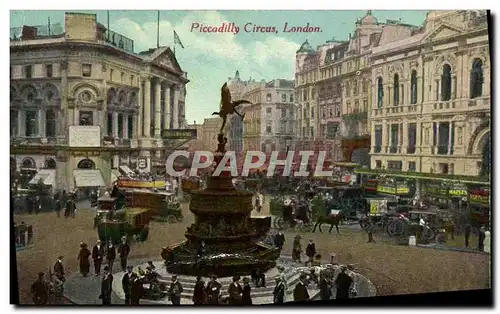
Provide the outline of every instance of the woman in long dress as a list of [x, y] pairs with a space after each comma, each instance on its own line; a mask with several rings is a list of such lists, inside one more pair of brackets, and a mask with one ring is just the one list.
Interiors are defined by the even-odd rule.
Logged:
[[485, 238], [483, 243], [484, 247], [484, 252], [489, 253], [491, 253], [491, 234], [489, 230], [486, 230], [485, 233]]
[[84, 277], [86, 277], [90, 271], [90, 265], [89, 258], [91, 255], [91, 253], [86, 244], [82, 242], [80, 245], [80, 250], [78, 256], [80, 272]]

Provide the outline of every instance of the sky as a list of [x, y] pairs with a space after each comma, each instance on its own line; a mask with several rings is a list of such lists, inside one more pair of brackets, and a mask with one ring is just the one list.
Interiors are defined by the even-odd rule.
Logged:
[[[350, 32], [354, 32], [356, 20], [364, 16], [367, 11], [307, 11], [303, 10], [285, 11], [180, 11], [160, 11], [160, 46], [173, 46], [173, 29], [177, 32], [185, 48], [176, 47], [176, 57], [181, 67], [187, 74], [190, 81], [187, 85], [186, 106], [186, 117], [189, 123], [202, 123], [204, 118], [210, 117], [211, 113], [219, 109], [220, 86], [239, 69], [241, 79], [246, 80], [252, 78], [258, 81], [262, 79], [270, 81], [276, 78], [287, 79], [294, 79], [295, 53], [306, 38], [314, 48], [330, 39], [347, 40]], [[157, 39], [157, 11], [110, 11], [109, 28], [134, 40], [134, 49], [136, 53], [156, 47]], [[52, 24], [59, 23], [64, 24], [64, 11], [14, 11], [10, 15], [10, 27], [18, 27], [24, 25], [47, 25], [49, 17]], [[423, 25], [427, 11], [403, 11], [399, 10], [385, 11], [372, 10], [372, 14], [381, 22], [387, 19], [398, 20], [408, 24]], [[192, 31], [193, 22], [209, 26], [219, 26], [223, 23], [233, 23], [241, 28], [239, 33], [202, 33], [196, 30]], [[321, 28], [321, 32], [313, 33], [290, 33], [282, 32], [285, 22], [290, 26], [303, 26], [307, 23]], [[243, 27], [247, 22], [257, 26], [276, 26], [278, 33], [248, 33], [243, 31]], [[107, 11], [88, 11], [70, 10], [74, 12], [93, 13], [97, 15], [97, 21], [107, 26]]]

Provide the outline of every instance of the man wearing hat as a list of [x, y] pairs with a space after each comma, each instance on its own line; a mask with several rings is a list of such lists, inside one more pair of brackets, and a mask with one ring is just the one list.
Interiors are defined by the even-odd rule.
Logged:
[[306, 267], [309, 263], [312, 264], [315, 256], [316, 252], [315, 244], [312, 239], [310, 239], [308, 245], [307, 243], [306, 252], [305, 251], [307, 258], [308, 256], [308, 261], [305, 262]]
[[281, 279], [278, 275], [275, 279], [276, 285], [273, 291], [273, 303], [276, 304], [283, 304], [285, 301], [285, 295], [286, 291], [285, 286], [281, 280]]
[[250, 281], [248, 277], [244, 277], [243, 280], [242, 297], [241, 304], [244, 305], [252, 305], [251, 291], [251, 287], [249, 283]]
[[173, 305], [180, 305], [180, 301], [182, 292], [183, 292], [183, 288], [181, 284], [177, 279], [177, 275], [172, 275], [172, 282], [168, 291], [169, 297]]
[[300, 263], [301, 261], [301, 250], [302, 248], [300, 240], [301, 240], [301, 236], [299, 235], [297, 235], [294, 239], [293, 245], [292, 256], [292, 260]]
[[49, 293], [49, 289], [48, 285], [44, 279], [44, 273], [39, 271], [38, 278], [31, 286], [31, 290], [33, 297], [33, 302], [37, 305], [43, 305], [47, 303]]
[[90, 265], [89, 258], [91, 254], [90, 250], [87, 248], [87, 244], [81, 241], [80, 246], [80, 250], [78, 256], [80, 273], [85, 277], [87, 276], [90, 270]]
[[197, 305], [206, 304], [207, 298], [207, 294], [205, 288], [205, 284], [201, 276], [197, 276], [197, 280], [194, 289], [192, 300], [195, 305]]
[[53, 269], [54, 269], [54, 273], [59, 280], [63, 282], [65, 281], [65, 277], [64, 268], [62, 261], [63, 260], [63, 256], [59, 256], [57, 261], [55, 263]]
[[299, 282], [296, 285], [294, 289], [293, 296], [294, 294], [294, 301], [308, 301], [310, 298], [307, 288], [305, 284], [306, 276], [306, 274], [301, 274], [299, 278]]
[[207, 292], [208, 300], [208, 304], [219, 304], [219, 300], [221, 285], [217, 280], [217, 276], [212, 274], [210, 282], [208, 283], [206, 288]]
[[101, 294], [98, 298], [102, 299], [102, 304], [105, 305], [109, 305], [111, 304], [112, 284], [113, 280], [113, 276], [109, 271], [109, 267], [105, 265], [104, 270], [104, 275], [101, 284]]
[[120, 259], [122, 271], [125, 271], [127, 267], [127, 259], [130, 252], [130, 247], [125, 236], [124, 235], [121, 239], [121, 242], [117, 250], [120, 257]]
[[127, 268], [127, 272], [124, 275], [122, 279], [122, 287], [125, 294], [125, 305], [130, 305], [130, 301], [131, 289], [132, 278], [131, 278], [133, 273], [132, 272], [133, 268], [132, 266], [128, 266]]
[[104, 254], [104, 248], [101, 244], [101, 240], [97, 240], [96, 245], [93, 247], [92, 252], [92, 258], [94, 262], [95, 272], [96, 276], [100, 276], [101, 265], [103, 260]]
[[342, 269], [341, 270], [334, 282], [336, 286], [336, 298], [334, 299], [347, 299], [349, 298], [349, 294], [350, 288], [353, 282], [353, 279], [347, 273], [347, 267], [346, 265], [342, 265], [340, 269]]
[[130, 276], [131, 281], [130, 282], [130, 305], [139, 305], [140, 301], [140, 299], [144, 294], [144, 289], [142, 283], [139, 279], [137, 274], [133, 272]]
[[234, 276], [233, 278], [233, 282], [229, 285], [228, 289], [229, 299], [229, 304], [232, 305], [239, 305], [241, 302], [242, 288], [240, 284], [239, 285], [240, 276]]

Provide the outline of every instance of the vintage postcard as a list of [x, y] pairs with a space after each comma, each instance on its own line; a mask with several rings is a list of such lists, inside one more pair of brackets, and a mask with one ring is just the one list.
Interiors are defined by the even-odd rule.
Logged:
[[194, 305], [333, 304], [491, 304], [491, 120], [491, 14], [487, 10], [241, 11], [166, 10], [154, 11], [14, 11], [10, 11], [10, 177], [11, 205], [12, 303], [23, 305]]

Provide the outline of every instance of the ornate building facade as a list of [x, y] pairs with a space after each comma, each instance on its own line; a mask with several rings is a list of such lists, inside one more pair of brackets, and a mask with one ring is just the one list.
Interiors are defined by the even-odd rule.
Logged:
[[284, 152], [288, 149], [294, 149], [296, 124], [296, 106], [294, 100], [294, 82], [290, 80], [278, 79], [268, 82], [260, 82], [260, 86], [244, 94], [242, 98], [252, 102], [252, 105], [245, 105], [244, 110], [245, 116], [243, 122], [243, 151], [260, 151], [268, 153], [278, 150]]
[[[133, 168], [137, 166], [142, 171], [150, 171], [152, 164], [162, 158], [168, 144], [161, 139], [161, 130], [183, 128], [185, 119], [185, 86], [189, 81], [186, 73], [182, 70], [170, 48], [162, 47], [137, 54], [133, 50], [133, 41], [107, 29], [96, 21], [96, 16], [91, 14], [65, 13], [65, 28], [56, 34], [42, 34], [39, 27], [22, 27], [21, 36], [11, 37], [10, 48], [10, 95], [11, 169], [31, 169], [35, 172], [51, 168], [53, 186], [58, 189], [71, 189], [75, 187], [74, 169], [83, 168], [100, 170], [102, 179], [108, 184], [112, 182], [120, 164], [127, 164]], [[70, 146], [69, 133], [72, 126], [100, 128], [100, 147]]]
[[428, 13], [424, 27], [411, 36], [403, 40], [373, 48], [370, 58], [372, 65], [372, 99], [370, 111], [371, 143], [371, 169], [462, 175], [479, 175], [489, 173], [491, 108], [490, 89], [491, 66], [489, 52], [488, 26], [485, 11], [434, 11]]

